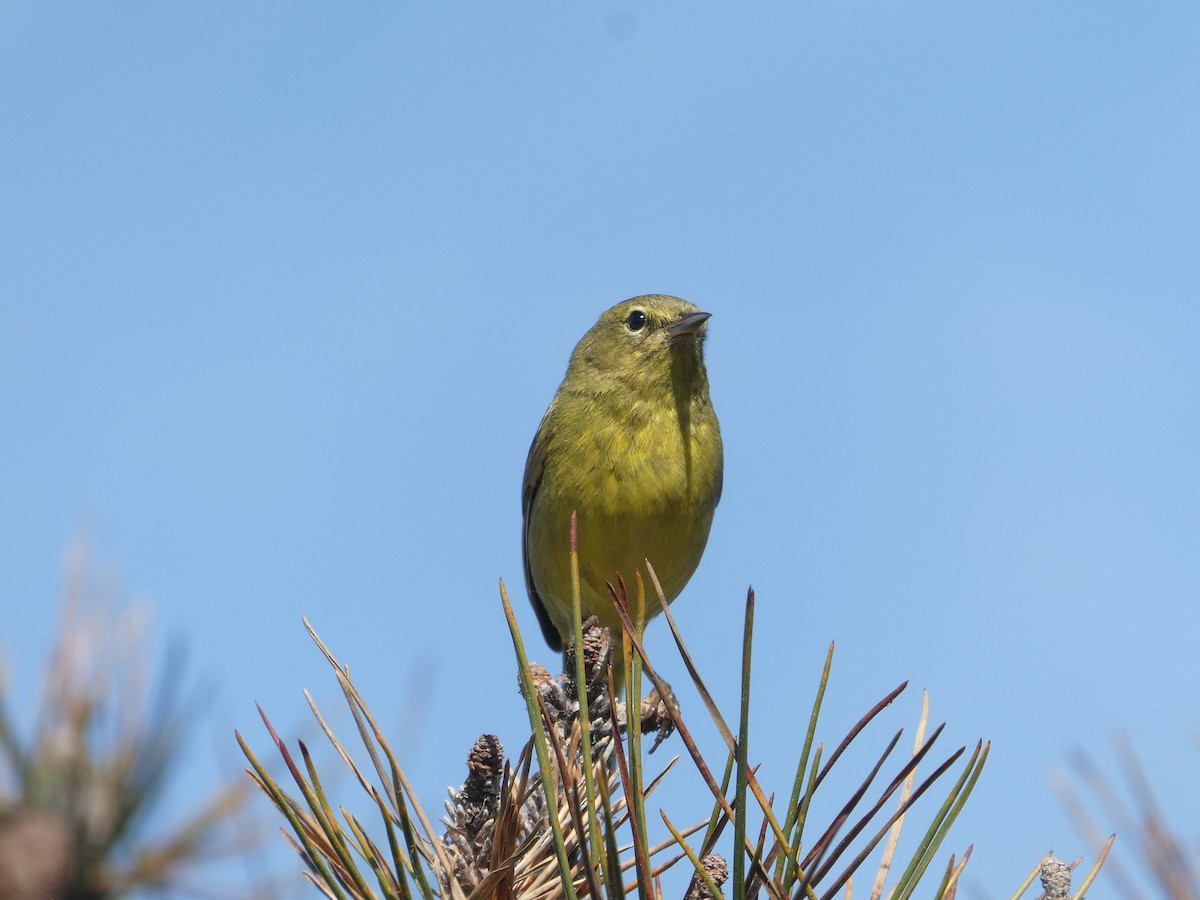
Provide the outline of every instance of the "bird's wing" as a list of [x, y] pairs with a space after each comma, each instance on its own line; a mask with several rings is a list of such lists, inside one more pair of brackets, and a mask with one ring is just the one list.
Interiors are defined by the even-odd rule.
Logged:
[[544, 473], [544, 462], [551, 430], [549, 426], [550, 415], [548, 411], [536, 434], [528, 454], [523, 481], [522, 500], [523, 521], [522, 534], [522, 546], [525, 580], [528, 594], [547, 643], [553, 651], [563, 650], [563, 641], [548, 613], [533, 578], [530, 561], [529, 533], [532, 508]]

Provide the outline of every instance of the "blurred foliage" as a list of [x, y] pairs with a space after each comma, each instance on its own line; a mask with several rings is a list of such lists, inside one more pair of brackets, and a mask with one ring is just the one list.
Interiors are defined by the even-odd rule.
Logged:
[[[1115, 825], [1122, 838], [1106, 869], [1106, 876], [1128, 900], [1159, 898], [1166, 900], [1196, 900], [1200, 895], [1200, 840], [1187, 841], [1179, 837], [1165, 817], [1132, 743], [1127, 735], [1119, 735], [1113, 742], [1120, 779], [1109, 778], [1093, 758], [1083, 750], [1076, 751], [1069, 761], [1074, 777], [1056, 772], [1054, 783], [1064, 808], [1081, 836], [1092, 849], [1102, 846], [1104, 829], [1098, 824], [1101, 820]], [[1200, 800], [1199, 791], [1193, 798]]]
[[[23, 739], [9, 711], [8, 683], [0, 684], [0, 898], [7, 900], [100, 900], [139, 892], [189, 894], [184, 882], [198, 864], [228, 858], [247, 849], [245, 836], [226, 839], [231, 818], [244, 807], [248, 792], [241, 782], [228, 782], [187, 818], [170, 829], [152, 828], [147, 817], [166, 791], [184, 748], [183, 739], [196, 716], [196, 705], [181, 696], [181, 654], [173, 647], [161, 672], [154, 676], [148, 671], [147, 616], [131, 606], [119, 607], [113, 588], [104, 586], [90, 571], [86, 549], [80, 544], [70, 552], [56, 643], [51, 649], [32, 733]], [[211, 884], [205, 882], [204, 896], [213, 896]]]

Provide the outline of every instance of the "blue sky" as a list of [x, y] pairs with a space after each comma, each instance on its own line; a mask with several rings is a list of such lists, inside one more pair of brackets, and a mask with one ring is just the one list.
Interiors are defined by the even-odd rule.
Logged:
[[[703, 564], [674, 610], [718, 698], [733, 714], [742, 598], [749, 583], [758, 594], [756, 741], [764, 780], [784, 791], [827, 643], [838, 642], [823, 738], [833, 743], [865, 708], [906, 678], [913, 686], [875, 742], [913, 719], [924, 687], [950, 746], [990, 737], [994, 755], [950, 847], [976, 846], [967, 881], [975, 897], [1007, 897], [1043, 851], [1090, 856], [1063, 816], [1046, 779], [1077, 746], [1110, 761], [1110, 735], [1128, 730], [1180, 831], [1196, 836], [1196, 635], [1200, 633], [1200, 361], [1200, 165], [1200, 12], [1192, 4], [798, 4], [408, 4], [6, 5], [0, 12], [0, 592], [4, 648], [18, 697], [30, 698], [53, 629], [64, 547], [85, 533], [101, 566], [154, 608], [158, 635], [181, 637], [214, 698], [168, 816], [240, 764], [231, 730], [257, 735], [255, 700], [296, 735], [305, 728], [304, 687], [333, 707], [336, 687], [299, 625], [308, 616], [391, 726], [412, 777], [435, 809], [477, 733], [494, 731], [515, 751], [523, 722], [496, 584], [507, 582], [532, 645], [538, 632], [521, 587], [519, 487], [526, 449], [575, 342], [607, 305], [643, 292], [677, 293], [711, 312], [707, 362], [726, 444], [725, 491]], [[703, 795], [685, 774], [664, 804], [682, 819], [705, 814]], [[650, 648], [671, 659], [665, 628], [654, 628]], [[700, 701], [684, 691], [684, 711], [702, 720]]]

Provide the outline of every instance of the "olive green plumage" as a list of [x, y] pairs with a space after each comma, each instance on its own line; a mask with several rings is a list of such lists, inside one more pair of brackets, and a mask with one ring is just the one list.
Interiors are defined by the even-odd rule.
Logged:
[[[709, 315], [679, 297], [648, 295], [627, 300], [606, 311], [575, 347], [564, 378], [537, 431], [527, 458], [523, 487], [523, 553], [527, 589], [550, 648], [562, 649], [572, 632], [569, 527], [572, 511], [577, 514], [582, 613], [596, 616], [617, 635], [622, 632], [606, 585], [620, 573], [629, 586], [647, 558], [655, 569], [668, 603], [678, 596], [697, 567], [705, 547], [722, 486], [723, 450], [718, 421], [711, 403], [703, 353]], [[648, 600], [647, 619], [661, 611], [656, 600]]]

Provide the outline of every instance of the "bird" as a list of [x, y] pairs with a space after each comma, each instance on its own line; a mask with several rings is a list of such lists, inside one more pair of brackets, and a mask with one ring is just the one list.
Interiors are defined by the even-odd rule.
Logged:
[[[573, 349], [565, 375], [537, 429], [526, 459], [522, 493], [522, 548], [527, 591], [548, 646], [562, 651], [575, 633], [571, 612], [570, 519], [576, 515], [582, 617], [596, 616], [616, 640], [623, 634], [608, 587], [620, 575], [628, 585], [649, 559], [669, 604], [680, 594], [700, 563], [723, 487], [723, 446], [718, 419], [713, 409], [703, 351], [711, 314], [676, 296], [649, 294], [622, 301], [604, 312]], [[646, 620], [662, 612], [656, 596], [647, 580]]]

